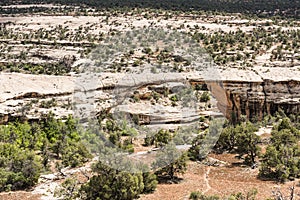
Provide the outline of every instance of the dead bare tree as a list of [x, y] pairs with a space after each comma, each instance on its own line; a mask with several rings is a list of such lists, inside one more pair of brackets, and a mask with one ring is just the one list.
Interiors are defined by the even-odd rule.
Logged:
[[300, 197], [300, 194], [296, 194], [295, 187], [294, 185], [289, 188], [290, 192], [288, 196], [284, 196], [280, 189], [278, 189], [274, 191], [272, 191], [272, 194], [274, 198], [274, 200], [296, 200], [296, 197]]

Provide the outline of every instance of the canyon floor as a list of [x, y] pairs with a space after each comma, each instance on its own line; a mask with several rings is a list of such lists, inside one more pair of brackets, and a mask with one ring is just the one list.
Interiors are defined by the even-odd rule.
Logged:
[[[235, 155], [229, 154], [215, 155], [211, 153], [210, 157], [220, 162], [227, 164], [219, 166], [210, 166], [194, 162], [189, 162], [187, 172], [183, 175], [178, 177], [183, 179], [177, 184], [159, 184], [155, 192], [151, 194], [143, 195], [138, 199], [145, 200], [172, 200], [176, 199], [180, 200], [184, 200], [188, 199], [191, 192], [198, 191], [208, 195], [217, 195], [224, 197], [236, 193], [242, 192], [245, 194], [253, 189], [258, 191], [257, 199], [265, 199], [273, 197], [272, 195], [279, 191], [287, 197], [290, 193], [290, 188], [294, 186], [295, 188], [295, 194], [300, 194], [300, 190], [297, 186], [299, 180], [291, 181], [284, 184], [277, 183], [273, 181], [265, 181], [257, 179], [258, 169], [253, 169], [243, 166], [240, 160], [236, 159]], [[40, 194], [32, 194], [32, 192], [17, 191], [15, 192], [0, 193], [0, 200], [8, 200], [25, 199], [29, 200], [52, 199], [53, 197]], [[300, 196], [295, 196], [295, 199], [299, 199]], [[45, 188], [45, 193], [47, 193], [47, 188]], [[56, 182], [51, 184], [56, 185]]]

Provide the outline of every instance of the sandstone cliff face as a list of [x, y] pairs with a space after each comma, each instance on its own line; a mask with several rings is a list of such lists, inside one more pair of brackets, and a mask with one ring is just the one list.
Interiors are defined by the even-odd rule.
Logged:
[[266, 96], [265, 105], [266, 112], [269, 114], [273, 114], [275, 112], [280, 108], [286, 112], [287, 113], [292, 113], [296, 114], [300, 113], [300, 81], [298, 80], [274, 81], [266, 80], [264, 86], [264, 91]]
[[[248, 71], [247, 74], [239, 75], [241, 74], [239, 70], [231, 71], [223, 74], [222, 80], [218, 83], [211, 81], [207, 81], [207, 84], [212, 93], [218, 100], [219, 109], [225, 114], [227, 118], [235, 121], [240, 119], [242, 115], [248, 116], [247, 118], [260, 120], [267, 115], [272, 115], [281, 108], [286, 114], [296, 114], [300, 113], [300, 74], [298, 68], [276, 68], [274, 69], [270, 68], [266, 74], [266, 68], [256, 68], [255, 71]], [[224, 93], [220, 92], [223, 88]], [[253, 80], [250, 80], [252, 76]]]

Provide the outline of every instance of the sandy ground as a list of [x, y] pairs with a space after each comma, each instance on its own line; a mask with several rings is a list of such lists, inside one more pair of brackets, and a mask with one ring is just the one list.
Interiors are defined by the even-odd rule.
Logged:
[[[233, 193], [243, 192], [246, 193], [253, 189], [257, 189], [258, 194], [256, 199], [261, 200], [272, 197], [272, 191], [276, 191], [279, 189], [286, 195], [288, 194], [290, 186], [297, 185], [297, 181], [291, 182], [284, 184], [279, 184], [272, 181], [264, 181], [257, 179], [258, 169], [251, 169], [247, 167], [240, 167], [240, 161], [234, 158], [234, 155], [213, 155], [211, 156], [223, 161], [233, 163], [228, 166], [217, 167], [207, 166], [193, 162], [189, 162], [187, 172], [182, 176], [183, 180], [180, 184], [159, 184], [156, 191], [152, 194], [141, 196], [140, 200], [172, 200], [176, 199], [180, 200], [187, 199], [192, 191], [199, 191], [209, 195], [218, 195], [223, 197]], [[296, 192], [300, 195], [300, 188], [296, 186]]]
[[22, 200], [20, 199], [25, 200], [39, 200], [41, 196], [42, 195], [33, 194], [30, 192], [24, 192], [21, 191], [17, 192], [13, 192], [1, 193], [0, 196], [0, 200]]

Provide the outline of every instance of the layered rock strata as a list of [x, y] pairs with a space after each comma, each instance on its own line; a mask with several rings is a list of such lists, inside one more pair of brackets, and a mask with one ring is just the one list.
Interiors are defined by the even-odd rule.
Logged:
[[[300, 72], [299, 67], [287, 68], [278, 67], [276, 68], [256, 67], [249, 70], [233, 68], [223, 70], [219, 70], [219, 76], [218, 80], [194, 73], [171, 75], [164, 75], [163, 82], [160, 81], [160, 75], [154, 75], [147, 80], [139, 79], [140, 81], [135, 80], [121, 81], [127, 75], [114, 73], [103, 73], [93, 77], [93, 81], [85, 84], [85, 88], [82, 94], [88, 94], [85, 99], [93, 98], [95, 112], [100, 113], [105, 110], [110, 110], [114, 102], [115, 95], [125, 91], [130, 95], [137, 89], [139, 97], [144, 102], [136, 103], [128, 103], [126, 110], [132, 114], [140, 116], [144, 123], [150, 123], [150, 119], [157, 120], [161, 120], [167, 123], [177, 121], [188, 121], [186, 116], [180, 116], [180, 110], [176, 111], [175, 107], [168, 105], [165, 106], [165, 119], [161, 119], [159, 112], [164, 111], [158, 107], [162, 105], [169, 103], [162, 100], [155, 105], [148, 100], [154, 91], [158, 93], [163, 93], [165, 89], [168, 91], [183, 89], [186, 81], [193, 85], [207, 86], [217, 101], [219, 110], [228, 118], [232, 120], [239, 120], [243, 114], [249, 118], [260, 120], [267, 115], [272, 115], [281, 108], [284, 111], [288, 114], [296, 114], [300, 113]], [[21, 116], [25, 116], [28, 119], [38, 119], [44, 113], [51, 111], [55, 113], [58, 117], [64, 117], [74, 112], [73, 103], [78, 85], [89, 80], [85, 79], [81, 80], [75, 76], [57, 76], [31, 75], [12, 73], [0, 73], [0, 123], [2, 124]], [[192, 113], [190, 117], [191, 121], [195, 119], [196, 114]], [[198, 110], [199, 116], [202, 110]], [[125, 90], [129, 86], [130, 90]], [[153, 107], [149, 110], [150, 105]]]
[[[298, 67], [290, 68], [281, 68], [283, 67], [273, 68], [258, 67], [247, 71], [244, 70], [234, 69], [223, 71], [222, 78], [219, 82], [207, 81], [209, 88], [216, 97], [218, 101], [220, 110], [225, 114], [228, 119], [235, 120], [239, 120], [243, 114], [244, 115], [251, 119], [262, 120], [265, 115], [274, 115], [279, 109], [283, 110], [286, 114], [300, 114], [300, 71]], [[223, 89], [225, 93], [219, 91]]]

